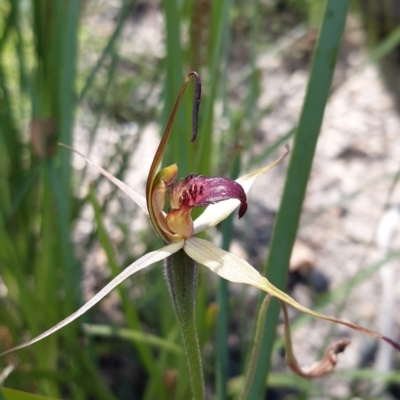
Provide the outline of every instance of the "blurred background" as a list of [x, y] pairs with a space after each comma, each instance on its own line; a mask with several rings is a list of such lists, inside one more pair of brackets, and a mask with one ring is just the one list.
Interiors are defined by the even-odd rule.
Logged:
[[[186, 93], [176, 119], [165, 164], [177, 162], [181, 178], [192, 172], [235, 177], [270, 162], [284, 152], [284, 144], [291, 143], [301, 111], [314, 50], [325, 7], [325, 0], [169, 0], [164, 2], [131, 0], [0, 0], [0, 351], [34, 337], [76, 310], [132, 261], [161, 245], [140, 208], [81, 159], [56, 143], [70, 144], [143, 195], [149, 166], [181, 85], [188, 71], [197, 70], [203, 81], [198, 140], [194, 145], [189, 142], [191, 131], [192, 88]], [[398, 273], [400, 202], [400, 114], [400, 3], [396, 0], [358, 0], [351, 3], [341, 47], [291, 262], [287, 290], [302, 304], [400, 339], [397, 307], [400, 297]], [[135, 275], [84, 316], [66, 328], [43, 341], [0, 360], [0, 382], [10, 388], [60, 399], [190, 399], [189, 379], [179, 333], [160, 264]], [[282, 326], [278, 326], [265, 399], [400, 399], [399, 355], [368, 337], [293, 313], [294, 349], [301, 365], [311, 365], [334, 339], [349, 338], [353, 341], [342, 356], [334, 373], [316, 381], [304, 381], [288, 371], [284, 356]], [[256, 183], [249, 196], [249, 212], [240, 222], [235, 219], [228, 230], [216, 229], [212, 236], [215, 243], [229, 243], [231, 250], [262, 271], [285, 179], [287, 162], [282, 163]], [[250, 347], [259, 294], [255, 289], [229, 285], [228, 398], [237, 398]], [[216, 278], [202, 271], [198, 300], [198, 326], [208, 400], [216, 396]]]

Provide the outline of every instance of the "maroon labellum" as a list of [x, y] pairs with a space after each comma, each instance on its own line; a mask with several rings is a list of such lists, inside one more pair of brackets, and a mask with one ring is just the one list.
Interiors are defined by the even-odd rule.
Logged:
[[170, 204], [173, 209], [178, 209], [188, 207], [190, 208], [206, 206], [230, 199], [238, 199], [241, 203], [239, 210], [239, 219], [247, 212], [247, 200], [246, 195], [241, 185], [234, 181], [223, 177], [208, 177], [201, 175], [191, 174], [178, 184], [174, 186], [170, 194]]

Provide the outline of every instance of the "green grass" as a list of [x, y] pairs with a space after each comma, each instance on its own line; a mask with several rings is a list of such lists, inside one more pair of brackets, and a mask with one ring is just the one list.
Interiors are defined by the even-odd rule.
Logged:
[[[296, 236], [304, 198], [314, 156], [317, 141], [321, 126], [335, 67], [349, 4], [349, 0], [329, 0], [327, 4], [315, 51], [306, 94], [298, 126], [294, 136], [294, 144], [289, 165], [283, 194], [275, 225], [266, 268], [266, 275], [270, 281], [278, 287], [284, 288], [288, 272], [291, 252]], [[249, 398], [261, 398], [265, 388], [265, 377], [268, 373], [275, 334], [275, 327], [278, 321], [279, 309], [278, 303], [272, 299], [265, 322], [264, 330], [257, 371], [249, 394]]]

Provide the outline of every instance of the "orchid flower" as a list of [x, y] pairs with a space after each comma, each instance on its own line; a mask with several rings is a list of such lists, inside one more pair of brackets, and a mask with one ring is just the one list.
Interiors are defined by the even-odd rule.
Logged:
[[[322, 371], [309, 373], [303, 372], [297, 364], [292, 353], [287, 313], [285, 303], [309, 315], [346, 326], [352, 329], [386, 341], [399, 350], [400, 345], [392, 340], [376, 332], [351, 323], [321, 314], [304, 307], [271, 283], [246, 261], [232, 253], [222, 250], [211, 242], [195, 236], [217, 225], [231, 214], [235, 209], [239, 207], [239, 218], [243, 216], [247, 209], [247, 195], [256, 178], [271, 169], [286, 156], [287, 152], [271, 164], [241, 177], [235, 181], [221, 177], [208, 177], [192, 174], [177, 183], [178, 169], [176, 163], [159, 170], [175, 115], [190, 76], [196, 77], [195, 103], [192, 141], [196, 138], [198, 112], [200, 95], [200, 81], [197, 73], [191, 72], [187, 77], [182, 87], [152, 163], [147, 180], [145, 196], [137, 192], [99, 166], [95, 165], [81, 153], [71, 148], [125, 193], [148, 215], [156, 233], [165, 243], [164, 247], [146, 254], [130, 265], [78, 310], [48, 330], [25, 343], [3, 352], [1, 355], [26, 347], [41, 340], [67, 325], [86, 312], [126, 279], [137, 272], [161, 260], [167, 260], [167, 280], [171, 280], [169, 287], [177, 316], [180, 308], [193, 309], [193, 303], [186, 304], [185, 297], [191, 284], [196, 289], [196, 274], [189, 274], [187, 278], [178, 278], [174, 287], [172, 275], [181, 268], [179, 273], [188, 274], [190, 263], [202, 265], [221, 277], [229, 281], [253, 286], [280, 300], [283, 307], [286, 332], [286, 343], [289, 348], [288, 362], [292, 370], [306, 377], [315, 377], [327, 372], [336, 362], [324, 360], [327, 366], [319, 365]], [[326, 353], [332, 358], [347, 345], [348, 341], [342, 341]], [[201, 215], [193, 221], [191, 215], [192, 208], [207, 206]], [[184, 329], [191, 330], [192, 320]], [[167, 201], [170, 208], [164, 210]]]

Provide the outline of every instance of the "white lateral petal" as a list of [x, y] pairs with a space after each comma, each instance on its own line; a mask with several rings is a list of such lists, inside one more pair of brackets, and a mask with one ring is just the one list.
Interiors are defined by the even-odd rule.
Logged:
[[43, 339], [48, 336], [64, 327], [82, 315], [102, 299], [116, 287], [126, 279], [136, 272], [149, 266], [154, 263], [164, 259], [180, 250], [183, 246], [183, 241], [171, 244], [160, 249], [146, 254], [123, 270], [120, 274], [111, 281], [92, 298], [79, 309], [75, 312], [48, 330], [27, 342], [12, 348], [0, 354], [0, 357], [4, 355], [19, 349], [24, 348]]
[[248, 284], [259, 287], [259, 286], [264, 278], [260, 275], [258, 271], [245, 261], [234, 254], [223, 250], [203, 239], [193, 237], [185, 240], [184, 250], [190, 258], [207, 267], [212, 271], [222, 277], [232, 282]]
[[215, 273], [231, 282], [248, 284], [258, 288], [283, 301], [301, 311], [313, 316], [337, 322], [337, 320], [319, 314], [310, 310], [298, 303], [288, 295], [277, 288], [273, 285], [253, 267], [248, 263], [234, 254], [223, 250], [203, 239], [193, 237], [185, 240], [184, 250], [187, 255], [199, 263], [207, 267]]
[[147, 205], [146, 198], [138, 193], [114, 176], [101, 167], [95, 164], [84, 155], [71, 147], [61, 143], [59, 145], [67, 148], [82, 157], [87, 162], [95, 168], [104, 176], [108, 179], [118, 187], [132, 199], [147, 215], [148, 213]]
[[278, 164], [288, 155], [290, 150], [288, 145], [286, 145], [286, 152], [283, 154], [276, 160], [267, 166], [243, 176], [238, 178], [236, 181], [237, 182], [242, 185], [242, 186], [246, 193], [247, 194], [255, 180], [258, 176], [263, 174], [267, 172]]
[[[231, 199], [215, 204], [209, 205], [199, 217], [194, 222], [194, 235], [217, 225], [225, 219], [240, 205], [240, 201], [235, 199]], [[236, 180], [243, 188], [247, 195], [256, 178], [276, 166], [288, 153], [288, 151], [277, 160], [265, 167], [245, 175]]]
[[229, 199], [216, 204], [212, 204], [208, 206], [200, 216], [193, 222], [194, 230], [195, 235], [217, 225], [225, 219], [240, 205], [240, 201], [236, 199]]

